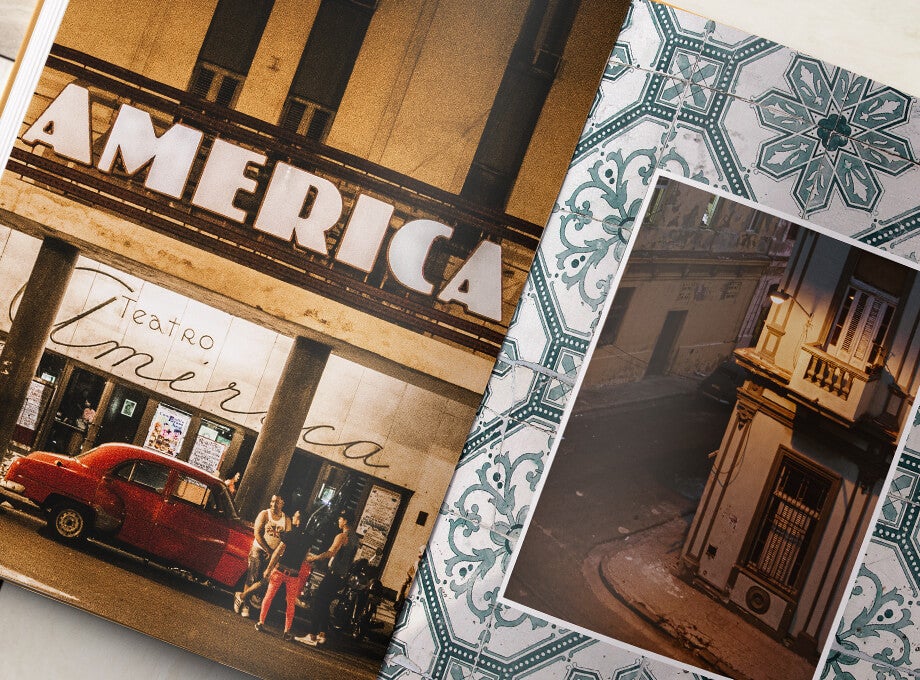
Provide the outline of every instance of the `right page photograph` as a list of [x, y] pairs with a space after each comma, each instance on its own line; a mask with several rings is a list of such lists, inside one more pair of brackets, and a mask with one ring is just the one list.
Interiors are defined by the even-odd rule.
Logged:
[[916, 556], [918, 481], [915, 414], [920, 358], [917, 274], [918, 109], [916, 99], [888, 85], [764, 38], [655, 2], [632, 2], [563, 184], [410, 598], [410, 608], [394, 635], [385, 668], [390, 677], [425, 677], [644, 678], [728, 677], [737, 679], [897, 678], [915, 675], [920, 574]]
[[[832, 629], [905, 427], [912, 421], [920, 346], [920, 286], [915, 269], [827, 231], [780, 217], [681, 178], [659, 174], [587, 366], [505, 591], [508, 599], [555, 618], [656, 653], [732, 677], [809, 678]], [[587, 554], [579, 572], [562, 569], [569, 551]]]

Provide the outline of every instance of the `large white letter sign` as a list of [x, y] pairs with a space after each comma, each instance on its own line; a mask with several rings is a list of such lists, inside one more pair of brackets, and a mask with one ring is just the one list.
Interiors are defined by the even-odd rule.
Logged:
[[[295, 236], [297, 244], [324, 255], [328, 254], [325, 232], [337, 222], [342, 212], [343, 205], [341, 196], [336, 186], [327, 180], [285, 163], [279, 161], [275, 167], [263, 201], [254, 224], [254, 228], [288, 241]], [[315, 189], [315, 195], [307, 216], [302, 216], [311, 186]]]
[[471, 312], [500, 322], [502, 309], [502, 281], [501, 277], [502, 267], [501, 247], [497, 244], [489, 241], [482, 241], [455, 275], [438, 295], [439, 299], [446, 302], [455, 301], [460, 302]]
[[193, 204], [239, 222], [244, 222], [246, 213], [232, 204], [238, 191], [253, 193], [257, 187], [257, 182], [244, 174], [249, 165], [260, 165], [265, 163], [267, 156], [243, 148], [220, 139], [215, 139], [192, 200]]
[[422, 219], [407, 222], [397, 230], [390, 242], [388, 250], [388, 261], [390, 269], [396, 279], [406, 287], [425, 294], [432, 294], [434, 286], [425, 279], [423, 273], [424, 263], [435, 240], [439, 238], [449, 238], [453, 232], [452, 228], [432, 220]]
[[91, 145], [89, 92], [86, 88], [69, 83], [22, 136], [23, 142], [31, 145], [40, 143], [51, 147], [55, 153], [86, 165], [92, 165]]
[[392, 215], [394, 211], [394, 206], [361, 193], [357, 200], [336, 254], [336, 259], [366, 272], [371, 272], [376, 261]]
[[102, 172], [110, 173], [118, 154], [128, 175], [133, 175], [150, 162], [150, 167], [144, 184], [148, 189], [176, 198], [181, 197], [197, 151], [204, 134], [180, 123], [175, 124], [157, 138], [149, 113], [123, 104], [111, 129], [97, 166]]

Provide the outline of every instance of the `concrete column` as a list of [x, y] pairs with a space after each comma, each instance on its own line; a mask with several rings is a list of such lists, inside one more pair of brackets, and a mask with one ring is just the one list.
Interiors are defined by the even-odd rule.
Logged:
[[25, 288], [5, 345], [0, 355], [0, 451], [4, 456], [14, 431], [17, 419], [26, 398], [29, 387], [38, 367], [79, 255], [79, 250], [67, 243], [53, 238], [45, 238]]
[[329, 356], [331, 348], [302, 337], [297, 337], [288, 357], [249, 461], [237, 491], [235, 501], [243, 518], [254, 519], [260, 510], [267, 507], [271, 496], [279, 490], [299, 440], [304, 422]]

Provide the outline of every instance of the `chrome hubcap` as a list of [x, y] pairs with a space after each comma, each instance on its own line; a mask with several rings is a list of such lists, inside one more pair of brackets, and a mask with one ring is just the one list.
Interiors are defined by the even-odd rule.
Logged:
[[79, 535], [83, 527], [83, 519], [79, 512], [68, 508], [57, 515], [55, 523], [56, 528], [61, 535], [67, 537], [73, 537]]

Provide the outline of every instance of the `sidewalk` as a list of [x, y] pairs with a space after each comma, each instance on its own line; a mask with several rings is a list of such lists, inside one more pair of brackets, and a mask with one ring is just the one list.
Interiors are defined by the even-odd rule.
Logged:
[[653, 528], [598, 547], [601, 552], [599, 571], [605, 585], [614, 596], [647, 621], [675, 639], [704, 659], [721, 673], [737, 680], [809, 680], [814, 672], [814, 666], [809, 662], [749, 623], [723, 605], [677, 577], [678, 559], [688, 524], [682, 519], [675, 519]]
[[700, 379], [671, 375], [666, 376], [654, 376], [635, 382], [610, 385], [582, 385], [574, 413], [583, 414], [605, 409], [636, 405], [690, 394], [696, 391]]

